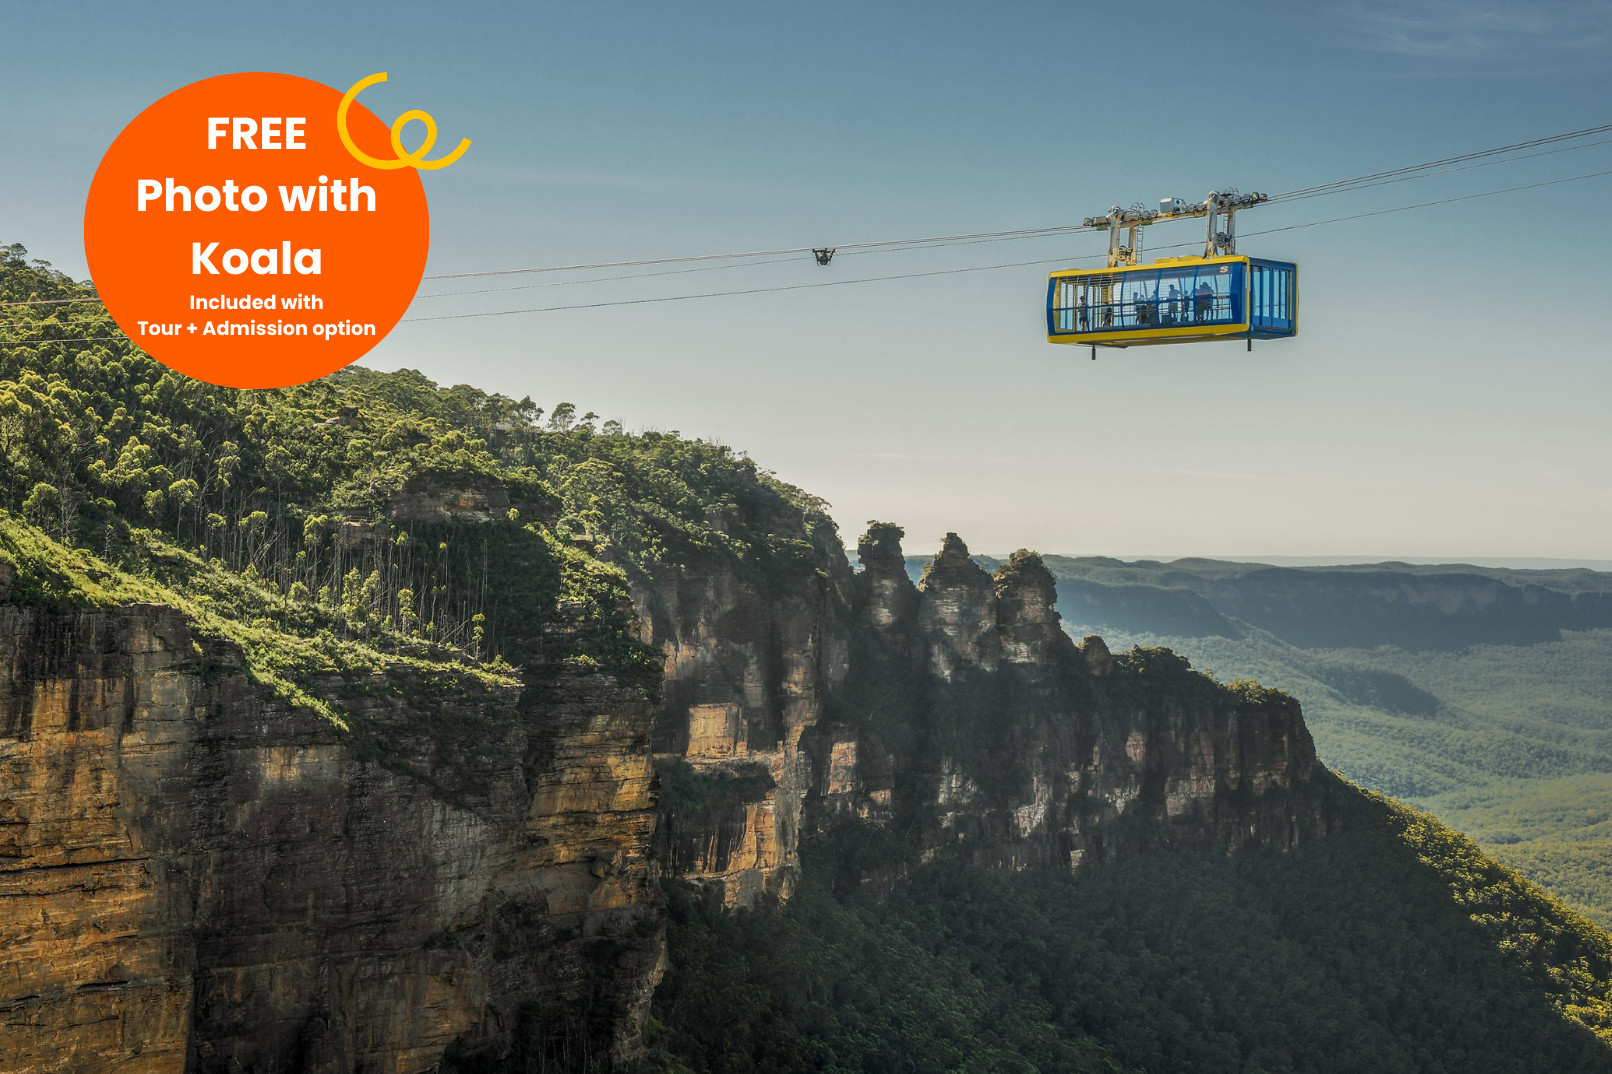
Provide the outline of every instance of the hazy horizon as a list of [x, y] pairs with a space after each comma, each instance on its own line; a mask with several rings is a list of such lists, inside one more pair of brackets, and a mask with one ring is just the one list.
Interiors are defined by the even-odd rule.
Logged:
[[[1147, 561], [1167, 564], [1184, 560], [1211, 560], [1219, 562], [1277, 566], [1350, 566], [1400, 563], [1416, 566], [1472, 566], [1521, 570], [1559, 570], [1580, 568], [1601, 572], [1612, 572], [1612, 560], [1600, 560], [1544, 557], [1502, 557], [1456, 556], [1426, 557], [1395, 555], [1340, 555], [1294, 556], [1270, 554], [1264, 555], [1216, 555], [1161, 553], [1059, 552], [1045, 549], [1032, 549], [1043, 556], [1071, 559], [1107, 558], [1132, 563]], [[908, 560], [928, 558], [936, 553], [915, 548], [910, 536], [903, 539], [903, 552]], [[993, 560], [1006, 560], [1013, 550], [983, 550], [970, 545], [969, 553]], [[856, 546], [848, 543], [845, 550], [852, 562], [856, 562]], [[936, 540], [935, 551], [940, 547]]]

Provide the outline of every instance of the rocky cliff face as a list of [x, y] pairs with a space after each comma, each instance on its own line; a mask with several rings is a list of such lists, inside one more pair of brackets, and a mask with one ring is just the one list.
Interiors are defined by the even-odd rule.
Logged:
[[[957, 535], [949, 535], [917, 588], [917, 613], [869, 608], [866, 619], [892, 618], [905, 650], [927, 653], [928, 676], [903, 678], [887, 643], [869, 645], [870, 673], [847, 703], [865, 727], [904, 739], [895, 756], [895, 812], [923, 834], [924, 854], [957, 853], [982, 864], [1011, 867], [1050, 862], [1073, 864], [1120, 853], [1133, 846], [1188, 839], [1232, 848], [1256, 842], [1286, 846], [1324, 832], [1323, 774], [1295, 701], [1270, 691], [1232, 691], [1191, 670], [1185, 661], [1163, 650], [1138, 651], [1115, 658], [1095, 635], [1078, 648], [1060, 627], [1052, 576], [1033, 553], [1017, 553], [992, 576], [973, 563]], [[872, 606], [886, 600], [893, 588], [869, 566], [859, 577], [858, 599]], [[898, 696], [868, 688], [873, 678], [906, 683]], [[874, 782], [888, 779], [882, 760], [869, 775]]]
[[830, 694], [844, 678], [849, 664], [848, 636], [841, 613], [851, 577], [838, 547], [817, 547], [817, 558], [829, 566], [822, 574], [810, 563], [762, 574], [728, 563], [670, 571], [634, 591], [645, 639], [666, 652], [661, 707], [655, 722], [654, 749], [667, 799], [660, 842], [670, 873], [706, 886], [727, 906], [749, 906], [765, 893], [787, 897], [796, 878], [802, 813], [816, 777], [802, 737], [820, 723]]
[[649, 705], [597, 676], [563, 675], [549, 685], [548, 717], [540, 726], [513, 718], [514, 691], [430, 699], [400, 675], [327, 687], [343, 694], [359, 734], [282, 704], [248, 682], [232, 646], [197, 639], [174, 609], [140, 606], [69, 614], [0, 607], [0, 1071], [429, 1071], [448, 1049], [500, 1052], [533, 1009], [570, 1013], [549, 1026], [587, 1048], [633, 1053], [662, 954], [649, 848], [650, 825]]
[[858, 545], [862, 571], [837, 583], [831, 568], [815, 594], [803, 587], [780, 600], [727, 576], [691, 575], [642, 599], [655, 641], [668, 651], [666, 703], [657, 719], [657, 757], [670, 791], [663, 814], [671, 873], [719, 888], [727, 905], [749, 905], [762, 891], [787, 895], [797, 868], [801, 825], [824, 825], [846, 816], [890, 822], [919, 835], [921, 855], [960, 854], [981, 864], [1009, 867], [1107, 857], [1137, 846], [1187, 838], [1232, 848], [1256, 842], [1287, 846], [1325, 831], [1322, 773], [1295, 701], [1270, 691], [1225, 689], [1163, 649], [1113, 656], [1095, 635], [1078, 647], [1060, 627], [1053, 576], [1032, 553], [1017, 554], [993, 576], [974, 564], [962, 540], [950, 533], [917, 587], [907, 577], [898, 527], [874, 523]]
[[1288, 846], [1325, 831], [1324, 778], [1295, 702], [1271, 691], [1226, 689], [1163, 650], [1111, 654], [1095, 635], [1078, 646], [1060, 629], [1053, 580], [1037, 557], [1023, 552], [990, 576], [950, 534], [917, 587], [907, 577], [898, 528], [876, 523], [858, 545], [862, 570], [852, 573], [831, 529], [816, 532], [811, 550], [761, 570], [723, 561], [667, 572], [634, 588], [642, 633], [667, 655], [659, 702], [576, 667], [546, 669], [522, 690], [448, 689], [412, 680], [404, 670], [320, 686], [353, 714], [351, 731], [289, 706], [250, 682], [230, 645], [196, 637], [178, 611], [154, 606], [76, 612], [0, 607], [0, 1071], [427, 1071], [450, 1059], [504, 1054], [516, 1038], [536, 1033], [562, 1061], [633, 1057], [662, 965], [661, 871], [701, 885], [727, 907], [791, 894], [803, 832], [859, 819], [902, 834], [910, 861], [949, 855], [1000, 868], [1082, 863], [1168, 842]]

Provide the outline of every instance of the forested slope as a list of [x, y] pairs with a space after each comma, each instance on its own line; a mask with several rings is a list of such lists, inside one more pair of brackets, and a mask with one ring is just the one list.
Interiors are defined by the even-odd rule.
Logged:
[[[755, 563], [810, 557], [807, 540], [746, 527], [758, 500], [797, 519], [823, 518], [816, 500], [763, 474], [729, 448], [652, 432], [635, 435], [562, 402], [545, 418], [544, 408], [463, 386], [442, 389], [411, 370], [384, 375], [356, 367], [306, 385], [273, 391], [223, 389], [182, 377], [143, 355], [93, 303], [67, 301], [93, 293], [10, 248], [0, 263], [0, 301], [46, 303], [7, 309], [3, 339], [33, 342], [0, 344], [0, 508], [48, 535], [199, 601], [247, 651], [255, 674], [289, 684], [308, 655], [282, 655], [283, 638], [303, 638], [328, 659], [361, 659], [354, 647], [492, 667], [571, 656], [601, 661], [627, 681], [649, 687], [658, 682], [659, 662], [641, 644], [625, 595], [624, 572], [715, 556]], [[567, 631], [543, 629], [563, 603]], [[60, 599], [80, 599], [83, 593], [65, 584]]]
[[663, 1042], [698, 1071], [881, 1071], [885, 1070], [1243, 1072], [1464, 1071], [1603, 1071], [1609, 1069], [1611, 940], [1423, 814], [1350, 789], [1346, 831], [1290, 852], [1234, 856], [1186, 850], [1075, 872], [989, 873], [946, 865], [928, 865], [882, 900], [834, 881], [853, 831], [817, 843], [809, 881], [791, 905], [732, 916], [712, 913], [688, 893], [674, 892], [671, 907], [671, 970], [656, 999]]
[[1612, 924], [1612, 841], [1605, 826], [1612, 815], [1612, 630], [1599, 624], [1612, 576], [1589, 570], [1515, 570], [1452, 565], [1379, 564], [1331, 568], [1277, 568], [1203, 560], [1159, 562], [1049, 556], [1046, 561], [1060, 579], [1060, 608], [1073, 631], [1099, 630], [1118, 644], [1167, 645], [1223, 677], [1253, 676], [1301, 699], [1322, 760], [1360, 784], [1424, 806], [1603, 925]]

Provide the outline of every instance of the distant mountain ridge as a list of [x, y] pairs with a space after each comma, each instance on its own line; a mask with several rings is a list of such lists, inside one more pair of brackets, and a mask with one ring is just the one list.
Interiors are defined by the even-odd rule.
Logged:
[[[1551, 570], [1584, 569], [1600, 572], [1612, 572], [1612, 560], [1558, 557], [1496, 557], [1474, 556], [1435, 557], [1396, 555], [1347, 555], [1323, 556], [1256, 555], [1197, 557], [1232, 563], [1261, 563], [1276, 566], [1314, 566], [1318, 567], [1384, 564], [1407, 564], [1425, 566], [1473, 566], [1519, 570]], [[1121, 557], [1117, 558], [1170, 560], [1181, 557], [1147, 556]]]
[[1241, 637], [1240, 621], [1302, 648], [1368, 648], [1385, 644], [1414, 649], [1459, 649], [1475, 644], [1527, 644], [1555, 639], [1561, 630], [1612, 628], [1612, 573], [1580, 568], [1529, 570], [1461, 564], [1374, 563], [1325, 566], [1280, 566], [1196, 558], [1161, 561], [1049, 555], [1042, 557], [1059, 581], [1059, 610], [1070, 622], [1128, 632], [1190, 637]]
[[1075, 636], [1097, 629], [1116, 645], [1168, 646], [1222, 677], [1251, 676], [1300, 698], [1323, 762], [1360, 783], [1425, 807], [1605, 926], [1612, 925], [1612, 786], [1612, 630], [1607, 622], [1612, 573], [1581, 568], [1521, 569], [1471, 564], [1378, 563], [1291, 567], [1190, 557], [1169, 562], [1046, 555], [1045, 562], [1058, 578], [1059, 610]]

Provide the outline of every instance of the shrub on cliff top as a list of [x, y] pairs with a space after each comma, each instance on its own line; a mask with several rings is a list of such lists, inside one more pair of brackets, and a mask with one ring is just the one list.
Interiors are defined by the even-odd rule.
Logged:
[[997, 594], [1002, 594], [1010, 589], [1035, 588], [1051, 597], [1055, 594], [1055, 580], [1050, 570], [1046, 567], [1038, 553], [1022, 548], [1013, 552], [1007, 561], [999, 566], [993, 575]]

